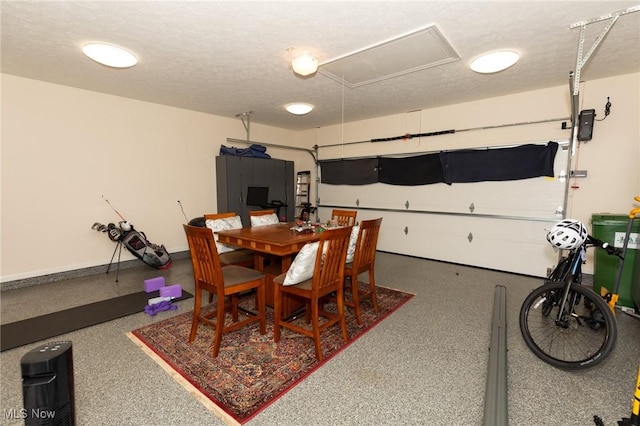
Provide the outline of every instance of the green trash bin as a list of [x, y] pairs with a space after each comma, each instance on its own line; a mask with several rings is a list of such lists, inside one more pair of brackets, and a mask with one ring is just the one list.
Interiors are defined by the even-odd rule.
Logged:
[[[634, 302], [633, 298], [634, 288], [640, 286], [635, 269], [638, 241], [638, 235], [640, 231], [640, 220], [635, 219], [632, 228], [621, 278], [618, 289], [619, 298], [617, 305], [626, 307], [634, 308]], [[607, 242], [615, 247], [622, 248], [629, 221], [628, 215], [620, 214], [592, 214], [592, 234], [595, 238]], [[609, 291], [613, 291], [619, 262], [619, 257], [608, 255], [605, 250], [595, 249], [594, 282], [594, 290], [599, 293], [602, 286]]]

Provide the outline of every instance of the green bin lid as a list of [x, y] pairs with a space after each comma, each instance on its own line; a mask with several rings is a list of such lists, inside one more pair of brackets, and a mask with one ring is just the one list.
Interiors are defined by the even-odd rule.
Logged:
[[593, 214], [591, 220], [592, 224], [597, 225], [618, 225], [622, 224], [626, 226], [628, 223], [629, 217], [625, 214], [606, 214], [603, 213], [599, 214]]

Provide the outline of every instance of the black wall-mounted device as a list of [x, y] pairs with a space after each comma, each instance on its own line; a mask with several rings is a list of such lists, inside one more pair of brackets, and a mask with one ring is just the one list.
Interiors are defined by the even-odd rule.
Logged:
[[577, 139], [580, 141], [588, 141], [592, 139], [593, 133], [593, 128], [595, 116], [595, 109], [590, 109], [588, 110], [584, 110], [580, 112], [579, 119], [578, 132]]

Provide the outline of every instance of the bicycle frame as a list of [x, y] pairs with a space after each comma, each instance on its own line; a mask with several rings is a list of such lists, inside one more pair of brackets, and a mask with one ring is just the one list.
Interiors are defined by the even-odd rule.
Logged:
[[[582, 279], [575, 279], [581, 276], [582, 253], [585, 249], [586, 243], [578, 248], [570, 251], [567, 257], [567, 261], [569, 266], [562, 276], [560, 281], [565, 283], [562, 299], [560, 306], [564, 308], [558, 310], [557, 316], [555, 320], [556, 325], [563, 327], [567, 326], [566, 316], [572, 314], [574, 305], [576, 302], [576, 294], [573, 295], [574, 299], [569, 307], [565, 309], [571, 286], [572, 283], [580, 284]], [[571, 274], [571, 279], [569, 279], [568, 274]]]
[[[557, 279], [551, 281], [562, 282], [565, 284], [563, 291], [562, 303], [560, 306], [566, 306], [572, 284], [582, 284], [582, 279], [581, 266], [583, 261], [586, 257], [586, 249], [590, 247], [606, 247], [603, 242], [589, 235], [584, 243], [579, 247], [570, 251], [565, 260], [569, 263], [569, 267]], [[555, 321], [558, 326], [566, 326], [566, 315], [572, 315], [574, 306], [577, 301], [572, 300], [568, 310], [562, 309], [559, 310], [557, 317]], [[570, 278], [566, 275], [571, 274], [571, 280]], [[560, 267], [561, 263], [556, 267]], [[553, 271], [550, 276], [553, 276]], [[605, 300], [607, 299], [602, 295]]]

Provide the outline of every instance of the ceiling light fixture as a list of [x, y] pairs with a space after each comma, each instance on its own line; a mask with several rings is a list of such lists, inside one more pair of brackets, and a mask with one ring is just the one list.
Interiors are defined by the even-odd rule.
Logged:
[[515, 64], [519, 59], [519, 53], [512, 51], [505, 50], [503, 51], [498, 51], [485, 54], [473, 60], [470, 66], [473, 71], [485, 74], [490, 73], [494, 73], [505, 70]]
[[292, 114], [299, 115], [304, 115], [312, 111], [314, 107], [313, 105], [306, 103], [292, 103], [285, 105], [285, 109]]
[[303, 76], [307, 76], [316, 73], [318, 68], [318, 62], [316, 58], [311, 55], [307, 50], [301, 54], [293, 58], [291, 62], [291, 66], [294, 72], [299, 75]]
[[130, 52], [122, 48], [111, 45], [99, 43], [91, 43], [85, 45], [82, 49], [83, 53], [91, 59], [101, 64], [115, 68], [128, 68], [137, 64], [137, 58]]

